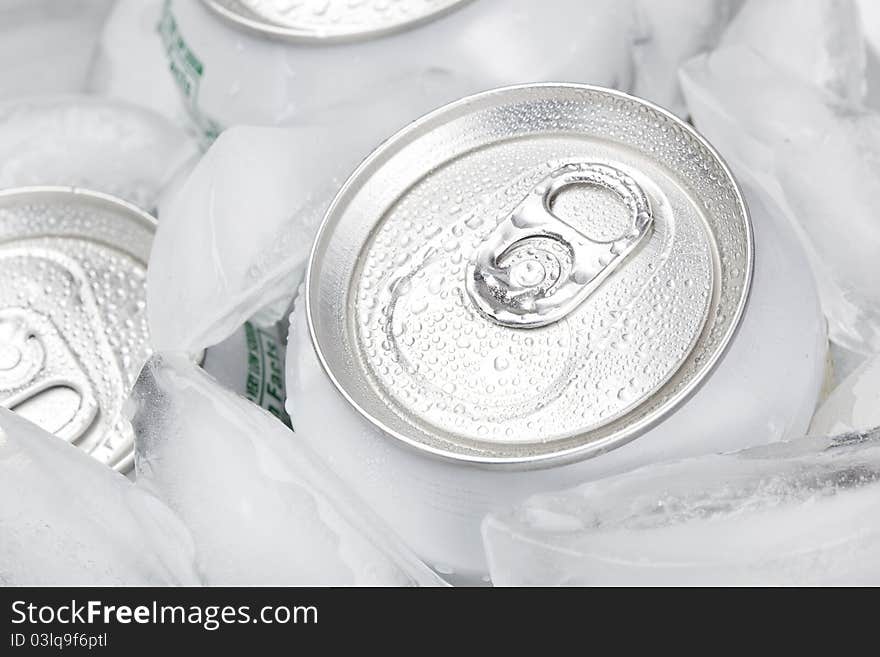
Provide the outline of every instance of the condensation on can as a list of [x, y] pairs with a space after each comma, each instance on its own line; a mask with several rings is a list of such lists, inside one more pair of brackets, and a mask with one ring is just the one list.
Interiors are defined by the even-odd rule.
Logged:
[[307, 0], [297, 3], [288, 2], [276, 3], [253, 0], [201, 0], [211, 9], [234, 25], [255, 31], [260, 34], [295, 41], [348, 41], [374, 38], [406, 29], [437, 18], [472, 0], [408, 0], [393, 2], [385, 0], [366, 0], [358, 3], [347, 0]]
[[[9, 408], [118, 471], [128, 473], [134, 464], [134, 436], [124, 405], [141, 368], [151, 353], [146, 315], [146, 269], [157, 220], [131, 204], [106, 194], [70, 187], [28, 187], [0, 191], [0, 405]], [[284, 370], [285, 346], [277, 326], [263, 327], [247, 322], [231, 338], [205, 351], [203, 366], [224, 386], [245, 397], [290, 425], [284, 406], [285, 393]]]
[[0, 399], [1, 403], [117, 470], [126, 471], [132, 464], [133, 432], [121, 412], [127, 394], [149, 352], [145, 305], [146, 269], [155, 220], [134, 206], [111, 196], [75, 188], [37, 187], [0, 191]]
[[497, 89], [457, 101], [407, 126], [366, 160], [337, 194], [314, 246], [305, 284], [292, 313], [287, 362], [288, 410], [299, 433], [425, 561], [458, 582], [480, 583], [487, 573], [480, 523], [487, 513], [505, 511], [532, 494], [557, 490], [659, 462], [733, 450], [804, 435], [818, 395], [827, 340], [814, 282], [801, 274], [807, 265], [802, 252], [762, 196], [751, 194], [759, 256], [754, 258], [752, 226], [738, 186], [716, 153], [693, 129], [661, 109], [620, 92], [580, 85], [546, 84]]
[[306, 304], [313, 343], [329, 377], [357, 411], [390, 436], [429, 455], [488, 466], [541, 467], [593, 457], [634, 439], [681, 405], [706, 379], [732, 339], [746, 307], [753, 269], [752, 229], [744, 201], [729, 171], [707, 143], [672, 114], [619, 92], [576, 85], [531, 85], [487, 92], [447, 106], [406, 128], [372, 155], [348, 181], [329, 210], [317, 237], [309, 266]]

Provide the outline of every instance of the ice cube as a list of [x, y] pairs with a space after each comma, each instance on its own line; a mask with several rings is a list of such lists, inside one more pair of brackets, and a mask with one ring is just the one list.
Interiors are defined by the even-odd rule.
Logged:
[[880, 108], [880, 4], [875, 0], [857, 0], [857, 5], [860, 13], [861, 25], [866, 45], [866, 74], [867, 78], [866, 101], [868, 105], [874, 108]]
[[812, 262], [832, 338], [847, 349], [868, 353], [880, 349], [880, 289], [874, 283], [880, 234], [873, 206], [879, 190], [877, 157], [880, 153], [880, 114], [846, 104], [822, 89], [771, 64], [748, 47], [727, 47], [689, 61], [682, 70], [683, 88], [696, 125], [730, 163], [737, 177], [750, 177], [781, 206], [798, 233]]
[[104, 25], [97, 56], [89, 74], [88, 87], [89, 91], [132, 103], [153, 110], [182, 127], [191, 128], [190, 122], [168, 66], [158, 28], [165, 0], [118, 0]]
[[807, 439], [725, 455], [719, 455], [648, 467], [558, 493], [535, 496], [511, 511], [488, 516], [482, 529], [494, 584], [504, 585], [862, 585], [880, 582], [880, 431], [871, 435]]
[[721, 39], [721, 47], [736, 45], [747, 46], [771, 63], [785, 72], [817, 86], [846, 101], [859, 102], [864, 98], [866, 61], [864, 43], [858, 9], [854, 0], [812, 0], [806, 3], [801, 0], [748, 0], [734, 18]]
[[813, 418], [809, 433], [817, 435], [827, 435], [864, 430], [876, 426], [880, 426], [880, 356], [875, 356], [865, 362], [838, 385], [819, 408]]
[[95, 51], [102, 24], [114, 0], [3, 0], [0, 4], [0, 100], [15, 97], [51, 93], [70, 93], [84, 90], [88, 70]]
[[129, 201], [148, 211], [154, 210], [164, 186], [172, 179], [175, 172], [198, 155], [197, 145], [178, 128], [156, 113], [128, 104], [87, 96], [48, 96], [0, 103], [0, 188], [37, 185], [79, 186], [114, 195]]
[[182, 357], [156, 355], [147, 363], [133, 394], [137, 407], [135, 413], [137, 483], [166, 501], [188, 525], [196, 543], [199, 569], [211, 585], [390, 585], [437, 584], [441, 581], [390, 537], [390, 533], [310, 450], [300, 437], [263, 410], [217, 385], [205, 372]]
[[53, 436], [6, 409], [0, 409], [0, 585], [190, 585], [200, 583], [194, 567], [194, 552], [189, 533], [174, 514], [155, 497], [135, 487], [128, 479], [95, 461], [78, 449]]
[[[423, 73], [442, 68], [467, 81], [468, 93], [506, 85], [536, 82], [579, 82], [629, 90], [632, 84], [633, 64], [630, 52], [634, 13], [631, 0], [570, 0], [538, 6], [531, 0], [487, 0], [459, 9], [461, 20], [457, 22], [447, 21], [444, 34], [439, 29], [433, 33], [438, 45], [427, 44], [423, 54], [413, 57]], [[411, 42], [401, 44], [409, 50], [421, 36], [414, 32]], [[407, 59], [408, 66], [413, 67], [413, 60]]]
[[827, 392], [823, 399], [827, 397], [830, 392], [838, 386], [851, 374], [863, 364], [867, 361], [867, 355], [847, 349], [831, 341], [829, 344], [829, 371]]
[[687, 114], [677, 77], [677, 69], [685, 60], [714, 47], [731, 17], [740, 4], [740, 0], [645, 0], [636, 0], [634, 5], [635, 29], [632, 52], [635, 68], [634, 93], [658, 104], [682, 116]]
[[331, 127], [268, 128], [236, 127], [223, 132], [180, 189], [162, 209], [162, 218], [154, 243], [148, 275], [148, 315], [153, 344], [160, 350], [195, 352], [219, 342], [231, 335], [244, 321], [266, 306], [286, 308], [302, 275], [316, 228], [338, 185], [372, 146], [339, 142], [338, 131]]
[[877, 284], [880, 231], [876, 206], [880, 191], [880, 113], [843, 110], [824, 123], [815, 125], [815, 133], [811, 138], [780, 143], [776, 153], [776, 174], [791, 208], [791, 219], [799, 224], [821, 262], [827, 266], [839, 294], [826, 294], [826, 313], [832, 323], [832, 336], [844, 346], [863, 352], [880, 351], [880, 288]]

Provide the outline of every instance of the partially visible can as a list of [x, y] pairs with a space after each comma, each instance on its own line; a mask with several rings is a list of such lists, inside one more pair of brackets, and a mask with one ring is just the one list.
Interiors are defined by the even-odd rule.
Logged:
[[800, 435], [806, 430], [822, 381], [826, 341], [824, 323], [802, 256], [765, 207], [756, 208], [755, 233], [740, 189], [715, 151], [689, 126], [658, 107], [619, 92], [580, 85], [529, 85], [495, 90], [457, 101], [411, 124], [374, 152], [348, 180], [330, 207], [314, 244], [305, 286], [293, 315], [288, 356], [288, 409], [298, 430], [421, 556], [440, 571], [475, 582], [486, 572], [479, 525], [486, 512], [502, 510], [533, 493], [567, 487], [653, 462], [734, 449]]
[[228, 389], [251, 401], [290, 426], [290, 419], [284, 407], [286, 395], [284, 365], [286, 349], [285, 337], [277, 324], [262, 326], [248, 320], [242, 327], [221, 343], [206, 350], [201, 365], [204, 369]]
[[[0, 191], [0, 405], [13, 410], [120, 472], [129, 472], [133, 464], [133, 432], [121, 409], [143, 364], [151, 354], [145, 310], [147, 265], [156, 220], [133, 205], [105, 194], [67, 187], [32, 187]], [[277, 327], [259, 328], [248, 323], [225, 342], [207, 350], [203, 357], [204, 367], [224, 386], [243, 395], [289, 424], [284, 409], [284, 344]]]
[[154, 220], [133, 205], [106, 195], [69, 188], [37, 187], [0, 191], [0, 404], [18, 413], [116, 469], [124, 472], [132, 466], [133, 433], [130, 425], [119, 412], [149, 351], [145, 306], [146, 266], [154, 229]]
[[371, 133], [373, 145], [402, 125], [430, 109], [468, 93], [505, 84], [562, 79], [628, 87], [632, 70], [629, 49], [630, 5], [613, 0], [558, 0], [546, 6], [527, 0], [363, 0], [309, 0], [279, 3], [248, 0], [167, 0], [159, 29], [170, 68], [193, 119], [208, 140], [223, 128], [237, 124], [262, 125], [337, 125], [340, 139], [348, 141], [347, 135]]
[[102, 30], [99, 48], [89, 74], [88, 91], [103, 96], [125, 101], [151, 109], [182, 127], [192, 128], [174, 80], [170, 74], [164, 56], [164, 48], [158, 33], [158, 28], [166, 0], [116, 0]]

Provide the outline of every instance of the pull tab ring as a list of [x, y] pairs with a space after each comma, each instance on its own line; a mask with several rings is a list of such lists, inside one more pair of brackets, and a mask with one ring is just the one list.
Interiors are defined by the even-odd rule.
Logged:
[[[483, 315], [502, 325], [517, 328], [535, 328], [559, 321], [580, 304], [618, 267], [648, 233], [653, 221], [653, 216], [647, 195], [630, 175], [612, 166], [591, 162], [571, 162], [557, 169], [535, 186], [525, 199], [505, 218], [479, 246], [467, 267], [466, 288], [471, 299]], [[615, 193], [630, 211], [631, 224], [625, 234], [611, 241], [595, 241], [552, 212], [553, 201], [563, 189], [576, 185], [593, 185]]]

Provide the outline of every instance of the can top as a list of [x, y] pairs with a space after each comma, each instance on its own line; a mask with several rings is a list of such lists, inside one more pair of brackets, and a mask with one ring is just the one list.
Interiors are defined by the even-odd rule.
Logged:
[[432, 20], [471, 0], [209, 0], [203, 0], [207, 6], [226, 19], [240, 26], [268, 35], [296, 41], [345, 41], [371, 38], [407, 29], [417, 24]]
[[730, 172], [711, 147], [690, 127], [660, 108], [620, 92], [587, 86], [542, 84], [504, 88], [463, 99], [434, 112], [405, 128], [371, 155], [346, 183], [329, 209], [315, 242], [308, 270], [307, 309], [313, 343], [326, 372], [356, 409], [392, 436], [429, 453], [471, 463], [539, 466], [590, 457], [632, 440], [672, 411], [698, 387], [721, 357], [738, 326], [747, 301], [753, 268], [752, 229], [743, 198]]
[[134, 433], [120, 411], [138, 372], [149, 353], [145, 303], [146, 264], [155, 227], [153, 218], [127, 203], [108, 195], [67, 187], [31, 187], [0, 191], [0, 404], [15, 411], [109, 465], [123, 471], [131, 465]]

